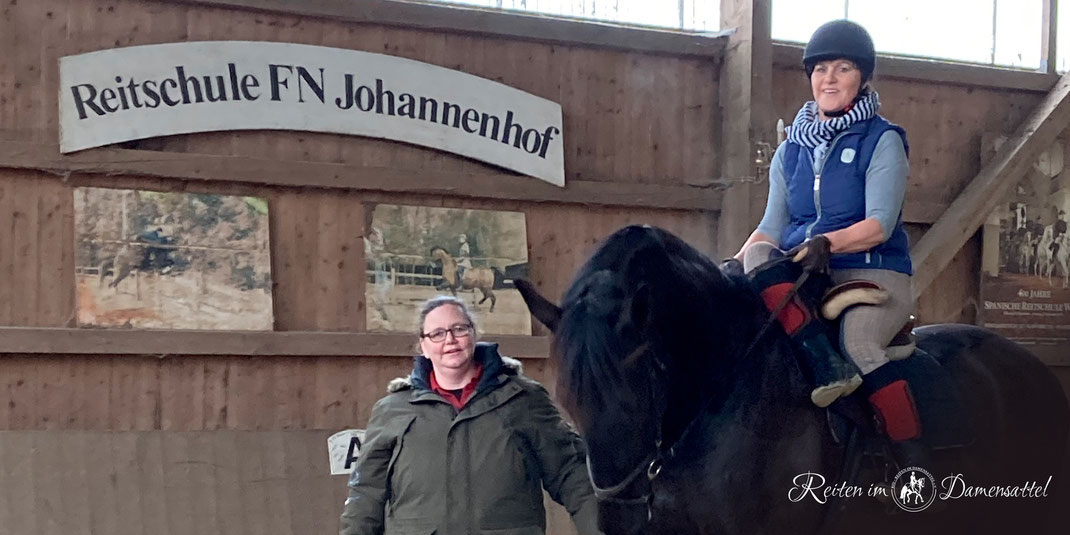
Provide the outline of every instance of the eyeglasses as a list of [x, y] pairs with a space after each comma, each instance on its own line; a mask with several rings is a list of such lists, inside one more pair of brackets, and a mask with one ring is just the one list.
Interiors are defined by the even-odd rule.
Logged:
[[441, 342], [445, 341], [447, 337], [447, 333], [452, 333], [453, 337], [456, 339], [467, 337], [472, 333], [473, 326], [469, 324], [458, 324], [446, 329], [436, 329], [428, 333], [420, 334], [421, 338], [426, 338], [433, 342]]

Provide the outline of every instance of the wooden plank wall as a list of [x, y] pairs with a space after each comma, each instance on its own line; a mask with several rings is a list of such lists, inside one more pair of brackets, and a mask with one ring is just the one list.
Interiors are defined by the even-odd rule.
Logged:
[[[371, 407], [391, 378], [408, 373], [410, 360], [372, 355], [355, 346], [350, 357], [126, 355], [0, 355], [0, 459], [12, 460], [0, 488], [20, 478], [41, 484], [30, 499], [8, 491], [0, 501], [0, 533], [321, 533], [335, 530], [345, 479], [325, 477], [326, 448], [321, 439], [335, 430], [365, 426]], [[257, 40], [292, 42], [386, 53], [473, 73], [562, 103], [567, 180], [676, 185], [704, 183], [717, 176], [717, 64], [712, 58], [682, 57], [388, 27], [152, 1], [117, 0], [5, 2], [0, 13], [0, 139], [52, 146], [58, 143], [58, 57], [106, 48], [191, 40]], [[363, 239], [367, 207], [385, 203], [523, 211], [527, 216], [530, 272], [544, 293], [559, 296], [596, 241], [628, 222], [657, 224], [676, 232], [707, 252], [713, 252], [716, 220], [711, 212], [640, 209], [284, 187], [129, 176], [69, 175], [5, 168], [0, 161], [0, 326], [74, 327], [73, 192], [79, 185], [263, 196], [270, 201], [275, 330], [363, 331], [365, 315], [363, 293]], [[206, 133], [133, 142], [122, 147], [167, 152], [246, 156], [295, 161], [334, 162], [427, 172], [498, 172], [482, 164], [419, 147], [371, 139], [296, 132]], [[210, 529], [226, 510], [207, 510], [204, 500], [162, 500], [172, 492], [196, 495], [196, 473], [178, 478], [175, 489], [163, 479], [181, 467], [175, 459], [187, 459], [189, 471], [208, 461], [216, 474], [231, 473], [214, 484], [239, 493], [262, 481], [258, 495], [277, 492], [311, 478], [333, 487], [303, 495], [324, 518], [310, 530], [295, 520], [267, 525], [249, 500], [231, 503], [244, 526]], [[118, 523], [109, 509], [94, 512], [82, 494], [72, 494], [81, 517], [55, 519], [61, 503], [46, 495], [72, 474], [121, 510], [144, 494], [143, 515]], [[244, 450], [295, 467], [247, 467], [255, 473], [232, 474]], [[525, 361], [528, 373], [553, 388], [553, 371], [543, 358]], [[550, 533], [571, 533], [566, 517], [559, 508], [551, 512]], [[100, 480], [115, 466], [95, 466], [101, 458], [125, 464], [111, 487]], [[166, 530], [154, 531], [148, 523], [166, 518]], [[243, 438], [250, 431], [265, 440]]]
[[[715, 64], [707, 58], [689, 58], [507, 40], [497, 38], [333, 22], [327, 20], [155, 2], [88, 0], [72, 2], [44, 0], [6, 6], [0, 26], [13, 41], [14, 56], [3, 60], [10, 94], [0, 118], [4, 139], [58, 143], [58, 108], [51, 97], [58, 89], [56, 60], [61, 56], [107, 48], [190, 40], [234, 40], [279, 41], [379, 52], [422, 61], [499, 81], [563, 104], [567, 179], [656, 184], [681, 184], [717, 177], [718, 162], [713, 135], [717, 89]], [[395, 168], [486, 171], [484, 164], [419, 147], [372, 139], [289, 132], [199, 134], [128, 143], [125, 147], [172, 151], [388, 166]]]
[[55, 534], [107, 534], [130, 533], [164, 535], [193, 534], [260, 535], [334, 533], [338, 508], [346, 496], [342, 476], [329, 476], [328, 459], [322, 454], [329, 433], [324, 431], [99, 432], [91, 431], [0, 431], [0, 535]]

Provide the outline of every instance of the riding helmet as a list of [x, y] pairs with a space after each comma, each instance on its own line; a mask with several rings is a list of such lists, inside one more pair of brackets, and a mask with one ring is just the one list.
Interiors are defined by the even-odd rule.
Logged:
[[817, 63], [821, 61], [843, 58], [853, 61], [861, 70], [863, 84], [871, 78], [875, 68], [876, 56], [873, 42], [868, 32], [860, 24], [844, 19], [827, 22], [816, 30], [807, 44], [804, 54], [803, 63], [808, 77], [810, 77]]

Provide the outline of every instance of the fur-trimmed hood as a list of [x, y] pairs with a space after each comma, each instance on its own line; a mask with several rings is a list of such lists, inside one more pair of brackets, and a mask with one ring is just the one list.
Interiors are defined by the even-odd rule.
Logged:
[[[478, 392], [494, 383], [498, 375], [502, 374], [514, 376], [523, 374], [523, 365], [519, 360], [498, 354], [498, 343], [478, 342], [475, 348], [475, 360], [483, 365], [483, 376], [477, 388]], [[415, 355], [413, 371], [409, 376], [396, 378], [390, 381], [386, 387], [389, 394], [411, 389], [424, 390], [430, 390], [430, 374], [432, 367], [431, 361], [422, 355]]]

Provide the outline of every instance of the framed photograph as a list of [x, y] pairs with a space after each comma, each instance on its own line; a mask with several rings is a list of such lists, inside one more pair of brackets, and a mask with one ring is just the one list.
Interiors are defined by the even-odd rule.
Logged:
[[379, 204], [368, 208], [370, 219], [365, 228], [367, 326], [369, 331], [388, 332], [415, 332], [419, 306], [430, 297], [442, 294], [454, 295], [464, 300], [475, 314], [482, 330], [488, 334], [531, 334], [530, 314], [519, 293], [512, 284], [513, 278], [527, 277], [527, 247], [525, 214], [518, 212], [493, 211]]
[[268, 204], [264, 199], [252, 197], [94, 188], [75, 189], [76, 262], [77, 284], [76, 299], [77, 325], [83, 327], [190, 329], [223, 330], [273, 330], [268, 214]]

